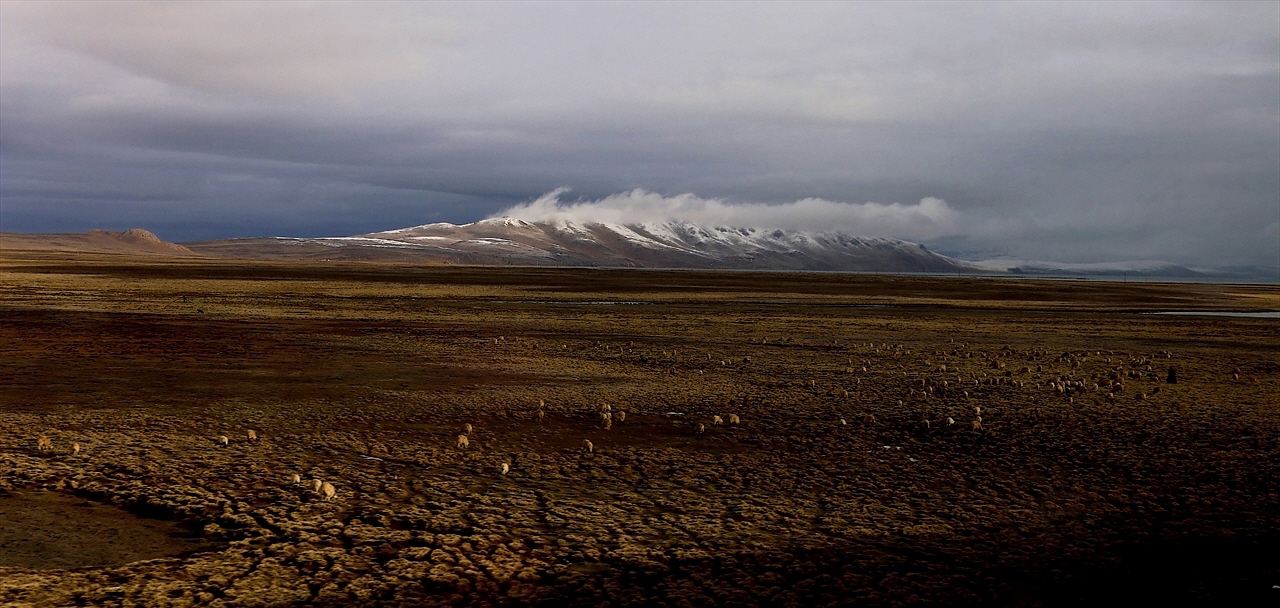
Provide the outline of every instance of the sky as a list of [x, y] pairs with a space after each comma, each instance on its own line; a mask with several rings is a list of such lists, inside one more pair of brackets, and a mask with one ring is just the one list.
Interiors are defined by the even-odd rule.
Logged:
[[253, 236], [342, 236], [441, 221], [461, 223], [498, 215], [584, 221], [653, 222], [676, 220], [768, 228], [815, 229], [913, 240], [961, 257], [1094, 262], [1146, 259], [1201, 265], [1280, 265], [1280, 2], [858, 3], [437, 3], [419, 2], [63, 3], [0, 1], [0, 231], [57, 232], [144, 227], [171, 241]]

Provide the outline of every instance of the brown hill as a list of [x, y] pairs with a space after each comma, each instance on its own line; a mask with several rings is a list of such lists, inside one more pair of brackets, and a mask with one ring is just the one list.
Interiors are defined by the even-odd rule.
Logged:
[[123, 231], [91, 230], [84, 233], [50, 233], [46, 234], [24, 233], [0, 233], [0, 250], [21, 251], [41, 251], [111, 253], [133, 255], [197, 256], [185, 246], [161, 240], [155, 234], [143, 229], [135, 228]]

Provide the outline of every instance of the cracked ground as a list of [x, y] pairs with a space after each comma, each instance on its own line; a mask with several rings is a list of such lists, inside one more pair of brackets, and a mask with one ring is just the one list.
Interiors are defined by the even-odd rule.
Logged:
[[[0, 548], [0, 606], [423, 606], [1073, 605], [1125, 601], [1180, 605], [1267, 604], [1280, 594], [1280, 412], [1280, 325], [1273, 319], [1147, 315], [1140, 311], [1280, 309], [1276, 287], [817, 274], [430, 267], [33, 256], [0, 260]], [[333, 501], [311, 490], [312, 479], [334, 484]], [[456, 447], [464, 424], [473, 425], [467, 449]]]

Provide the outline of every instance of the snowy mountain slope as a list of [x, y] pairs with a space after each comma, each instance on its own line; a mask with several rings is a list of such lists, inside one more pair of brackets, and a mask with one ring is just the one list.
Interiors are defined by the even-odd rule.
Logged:
[[748, 228], [710, 227], [681, 222], [654, 224], [594, 224], [530, 222], [511, 218], [494, 218], [463, 225], [437, 223], [348, 237], [235, 239], [187, 244], [199, 253], [224, 257], [417, 261], [437, 263], [555, 266], [869, 271], [874, 272], [981, 272], [977, 266], [930, 252], [918, 244], [893, 239], [857, 237], [839, 233], [816, 233]]

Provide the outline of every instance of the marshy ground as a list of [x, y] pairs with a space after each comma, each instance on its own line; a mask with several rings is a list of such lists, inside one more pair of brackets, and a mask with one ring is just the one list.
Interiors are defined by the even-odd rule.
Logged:
[[[236, 263], [15, 254], [0, 262], [0, 545], [24, 549], [0, 564], [0, 605], [256, 606], [469, 605], [1077, 605], [1086, 603], [1263, 604], [1280, 601], [1280, 322], [1270, 319], [1142, 315], [1143, 310], [1280, 310], [1277, 287], [818, 274], [430, 267], [359, 264]], [[338, 495], [327, 502], [307, 485], [315, 478], [333, 483]], [[455, 446], [467, 423], [473, 425], [466, 450]], [[53, 451], [37, 451], [38, 436], [51, 438]]]

